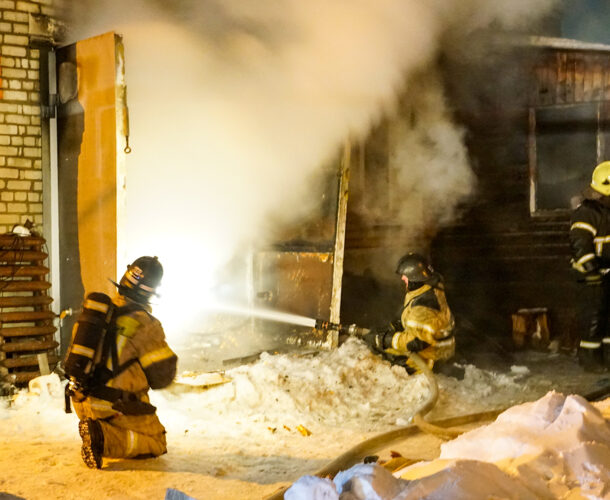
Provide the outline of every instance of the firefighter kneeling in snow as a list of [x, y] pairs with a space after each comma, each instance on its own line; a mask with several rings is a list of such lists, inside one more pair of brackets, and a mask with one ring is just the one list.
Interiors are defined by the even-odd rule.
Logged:
[[407, 292], [399, 318], [380, 331], [366, 334], [363, 338], [373, 351], [379, 353], [393, 363], [403, 365], [410, 374], [417, 371], [415, 366], [408, 358], [408, 352], [417, 353], [428, 365], [432, 369], [435, 363], [453, 358], [455, 351], [455, 339], [453, 335], [454, 320], [446, 299], [441, 275], [435, 272], [423, 256], [413, 253], [408, 253], [399, 260], [396, 272], [405, 283]]
[[167, 344], [161, 323], [151, 315], [150, 299], [154, 295], [163, 275], [163, 269], [157, 258], [145, 256], [137, 259], [129, 266], [118, 284], [118, 293], [112, 300], [117, 309], [112, 323], [115, 333], [106, 364], [106, 376], [101, 375], [104, 380], [98, 380], [86, 394], [76, 392], [72, 394], [72, 402], [79, 419], [79, 432], [82, 439], [81, 455], [86, 465], [91, 468], [102, 468], [102, 457], [119, 458], [152, 457], [166, 453], [165, 429], [156, 415], [156, 408], [149, 403], [148, 389], [160, 389], [169, 385], [175, 377], [177, 357]]
[[585, 312], [589, 322], [588, 328], [581, 337], [578, 352], [579, 361], [585, 370], [597, 372], [610, 367], [610, 334], [609, 330], [610, 300], [610, 230], [610, 161], [605, 161], [597, 166], [594, 170], [591, 184], [583, 191], [584, 201], [573, 211], [569, 235], [572, 249], [572, 267], [579, 272], [580, 280], [588, 286], [583, 289]]

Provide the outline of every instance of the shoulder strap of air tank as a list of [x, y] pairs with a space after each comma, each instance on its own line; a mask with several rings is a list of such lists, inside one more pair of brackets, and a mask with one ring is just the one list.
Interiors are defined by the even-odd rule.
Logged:
[[144, 307], [136, 303], [129, 303], [123, 306], [115, 308], [113, 316], [111, 330], [109, 335], [112, 339], [110, 352], [112, 357], [112, 365], [113, 369], [111, 378], [115, 378], [133, 364], [139, 361], [137, 357], [131, 359], [120, 365], [118, 361], [117, 340], [117, 335], [116, 320], [121, 316], [140, 310], [148, 313]]

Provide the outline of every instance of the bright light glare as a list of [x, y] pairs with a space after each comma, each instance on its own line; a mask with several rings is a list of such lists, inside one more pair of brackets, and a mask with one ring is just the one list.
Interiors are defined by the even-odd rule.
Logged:
[[155, 299], [154, 314], [162, 323], [168, 339], [181, 340], [190, 333], [202, 330], [206, 318], [211, 312], [204, 306], [211, 301], [212, 293], [210, 289], [210, 281], [181, 279], [179, 275], [165, 277], [163, 285], [159, 289], [159, 297]]
[[153, 313], [161, 322], [169, 341], [179, 343], [185, 341], [189, 334], [203, 331], [206, 321], [212, 312], [206, 305], [213, 301], [213, 289], [215, 285], [215, 275], [224, 263], [222, 250], [209, 244], [203, 244], [196, 235], [182, 233], [179, 240], [156, 235], [147, 235], [139, 240], [135, 246], [129, 249], [129, 255], [157, 255], [164, 269], [164, 273], [161, 286], [157, 289], [159, 296], [152, 300]]

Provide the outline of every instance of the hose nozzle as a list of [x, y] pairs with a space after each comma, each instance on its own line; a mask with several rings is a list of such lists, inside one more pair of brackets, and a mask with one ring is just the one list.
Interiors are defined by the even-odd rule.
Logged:
[[315, 329], [320, 330], [326, 331], [331, 330], [335, 330], [342, 334], [345, 334], [351, 336], [361, 337], [370, 331], [370, 330], [366, 328], [360, 327], [354, 324], [348, 325], [343, 325], [324, 320], [318, 319], [315, 324]]
[[340, 331], [342, 327], [341, 325], [336, 323], [332, 323], [332, 322], [320, 319], [317, 319], [315, 323], [315, 329], [320, 330], [335, 330]]

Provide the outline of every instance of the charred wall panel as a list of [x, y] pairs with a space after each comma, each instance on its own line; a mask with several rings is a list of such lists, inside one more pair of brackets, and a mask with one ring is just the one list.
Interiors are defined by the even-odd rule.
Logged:
[[[527, 99], [518, 93], [487, 93], [474, 101], [464, 100], [460, 82], [451, 78], [452, 67], [448, 67], [450, 94], [460, 120], [468, 130], [468, 145], [479, 183], [478, 192], [460, 221], [441, 231], [433, 243], [433, 260], [446, 276], [449, 300], [456, 315], [463, 343], [474, 349], [489, 337], [505, 345], [511, 345], [511, 314], [522, 308], [548, 308], [551, 335], [564, 349], [574, 349], [582, 327], [580, 289], [570, 268], [570, 250], [568, 237], [570, 209], [585, 186], [596, 163], [602, 159], [609, 145], [606, 125], [610, 52], [537, 47], [521, 48], [501, 58], [493, 58], [482, 68], [491, 80], [491, 88], [502, 88], [501, 84], [493, 85], [494, 81], [515, 77], [515, 67], [529, 90]], [[566, 143], [578, 148], [569, 155], [559, 154]]]
[[449, 302], [456, 315], [460, 348], [476, 350], [487, 344], [512, 347], [512, 315], [520, 309], [547, 308], [552, 337], [568, 350], [574, 347], [579, 337], [580, 287], [570, 269], [569, 214], [595, 165], [609, 149], [607, 118], [610, 52], [597, 47], [579, 50], [531, 42], [501, 46], [496, 53], [482, 55], [476, 47], [468, 64], [462, 54], [442, 59], [447, 95], [457, 121], [465, 127], [465, 139], [477, 183], [476, 194], [460, 209], [461, 217], [439, 232], [437, 226], [425, 224], [410, 232], [392, 212], [393, 182], [388, 157], [387, 127], [381, 124], [353, 152], [352, 173], [347, 228], [341, 322], [375, 326], [391, 318], [405, 293], [392, 270], [397, 257], [407, 249], [430, 252], [434, 266], [445, 276]]
[[610, 100], [610, 90], [609, 55], [604, 52], [593, 52], [563, 49], [553, 49], [549, 48], [538, 51], [534, 71], [535, 77], [532, 83], [531, 104], [538, 107], [543, 106], [602, 101]]

